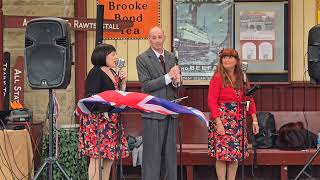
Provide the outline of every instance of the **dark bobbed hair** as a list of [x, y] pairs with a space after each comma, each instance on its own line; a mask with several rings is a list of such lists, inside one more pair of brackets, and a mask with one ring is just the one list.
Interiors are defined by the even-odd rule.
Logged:
[[115, 52], [116, 50], [114, 46], [109, 44], [101, 44], [97, 46], [96, 46], [91, 56], [91, 61], [94, 66], [107, 66], [106, 61], [106, 56], [112, 52]]

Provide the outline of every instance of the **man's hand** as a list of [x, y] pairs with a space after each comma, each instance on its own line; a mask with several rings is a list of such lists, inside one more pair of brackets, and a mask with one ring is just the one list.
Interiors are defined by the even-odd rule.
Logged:
[[178, 65], [175, 65], [175, 66], [171, 68], [168, 74], [169, 74], [170, 78], [174, 79], [178, 76], [180, 76], [180, 70]]

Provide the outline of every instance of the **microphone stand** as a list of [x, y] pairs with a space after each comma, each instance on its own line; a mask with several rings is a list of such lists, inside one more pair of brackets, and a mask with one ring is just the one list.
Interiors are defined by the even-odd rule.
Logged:
[[[178, 126], [179, 142], [179, 153], [180, 169], [180, 179], [183, 180], [183, 174], [182, 157], [182, 123], [180, 118], [178, 118]], [[175, 87], [177, 91], [177, 99], [172, 102], [178, 103], [181, 102], [182, 99], [188, 98], [187, 96], [182, 98], [180, 98], [180, 94], [179, 92], [181, 89], [182, 85], [181, 70], [180, 72], [180, 78], [179, 85], [177, 82], [177, 85], [173, 87]], [[175, 64], [178, 65], [179, 65], [178, 55], [177, 55], [178, 53], [175, 47], [174, 46], [175, 58]]]
[[245, 72], [243, 72], [244, 82], [243, 80], [242, 95], [242, 99], [241, 103], [240, 103], [242, 107], [241, 110], [241, 125], [242, 133], [241, 137], [242, 141], [241, 145], [242, 149], [241, 167], [241, 179], [243, 180], [245, 179], [244, 174], [244, 165], [245, 149], [245, 145], [244, 141], [245, 139], [244, 137], [246, 129], [245, 126], [246, 118], [246, 114], [247, 108], [249, 105], [245, 98], [246, 98], [247, 93], [246, 92], [247, 76]]
[[241, 166], [242, 174], [241, 172], [242, 178], [240, 179], [244, 180], [245, 179], [244, 176], [244, 164], [245, 148], [244, 138], [245, 130], [245, 126], [246, 114], [246, 110], [247, 102], [245, 100], [245, 84], [243, 88], [243, 93], [242, 97], [241, 106], [242, 106], [241, 111], [242, 116], [241, 118], [242, 138], [241, 136], [242, 140], [241, 147], [242, 147], [242, 151]]
[[[122, 156], [122, 141], [121, 143], [122, 137], [122, 130], [123, 126], [122, 121], [122, 117], [121, 113], [118, 113], [118, 124], [119, 126], [118, 137], [119, 135], [118, 140], [118, 148], [115, 148], [119, 150], [120, 150], [119, 159], [120, 163], [119, 167], [120, 165], [119, 175], [120, 180], [124, 179], [123, 178], [123, 173]], [[120, 72], [122, 68], [119, 68], [118, 74], [119, 82], [119, 90], [122, 91], [122, 79], [120, 79]]]

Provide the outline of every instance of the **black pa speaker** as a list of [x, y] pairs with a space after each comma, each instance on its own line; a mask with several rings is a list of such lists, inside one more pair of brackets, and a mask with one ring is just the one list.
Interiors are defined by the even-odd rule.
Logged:
[[308, 72], [311, 79], [311, 81], [309, 81], [313, 84], [320, 84], [320, 25], [316, 25], [309, 30], [308, 39]]
[[70, 28], [67, 21], [59, 18], [47, 17], [37, 18], [32, 20], [27, 24], [25, 36], [25, 65], [27, 77], [27, 81], [30, 87], [36, 89], [65, 89], [69, 84], [71, 75], [72, 53], [70, 38]]

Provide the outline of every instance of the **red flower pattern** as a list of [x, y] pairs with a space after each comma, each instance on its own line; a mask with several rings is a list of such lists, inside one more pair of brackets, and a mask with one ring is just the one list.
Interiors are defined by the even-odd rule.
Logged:
[[[219, 109], [222, 115], [221, 121], [225, 129], [225, 135], [219, 135], [215, 130], [215, 125], [214, 121], [209, 121], [208, 138], [209, 155], [216, 158], [217, 160], [228, 161], [242, 161], [242, 137], [241, 118], [237, 118], [237, 111], [239, 111], [238, 107], [238, 103], [220, 103], [220, 107]], [[244, 144], [245, 150], [244, 158], [249, 157], [248, 149], [248, 145], [247, 136], [245, 132]]]

